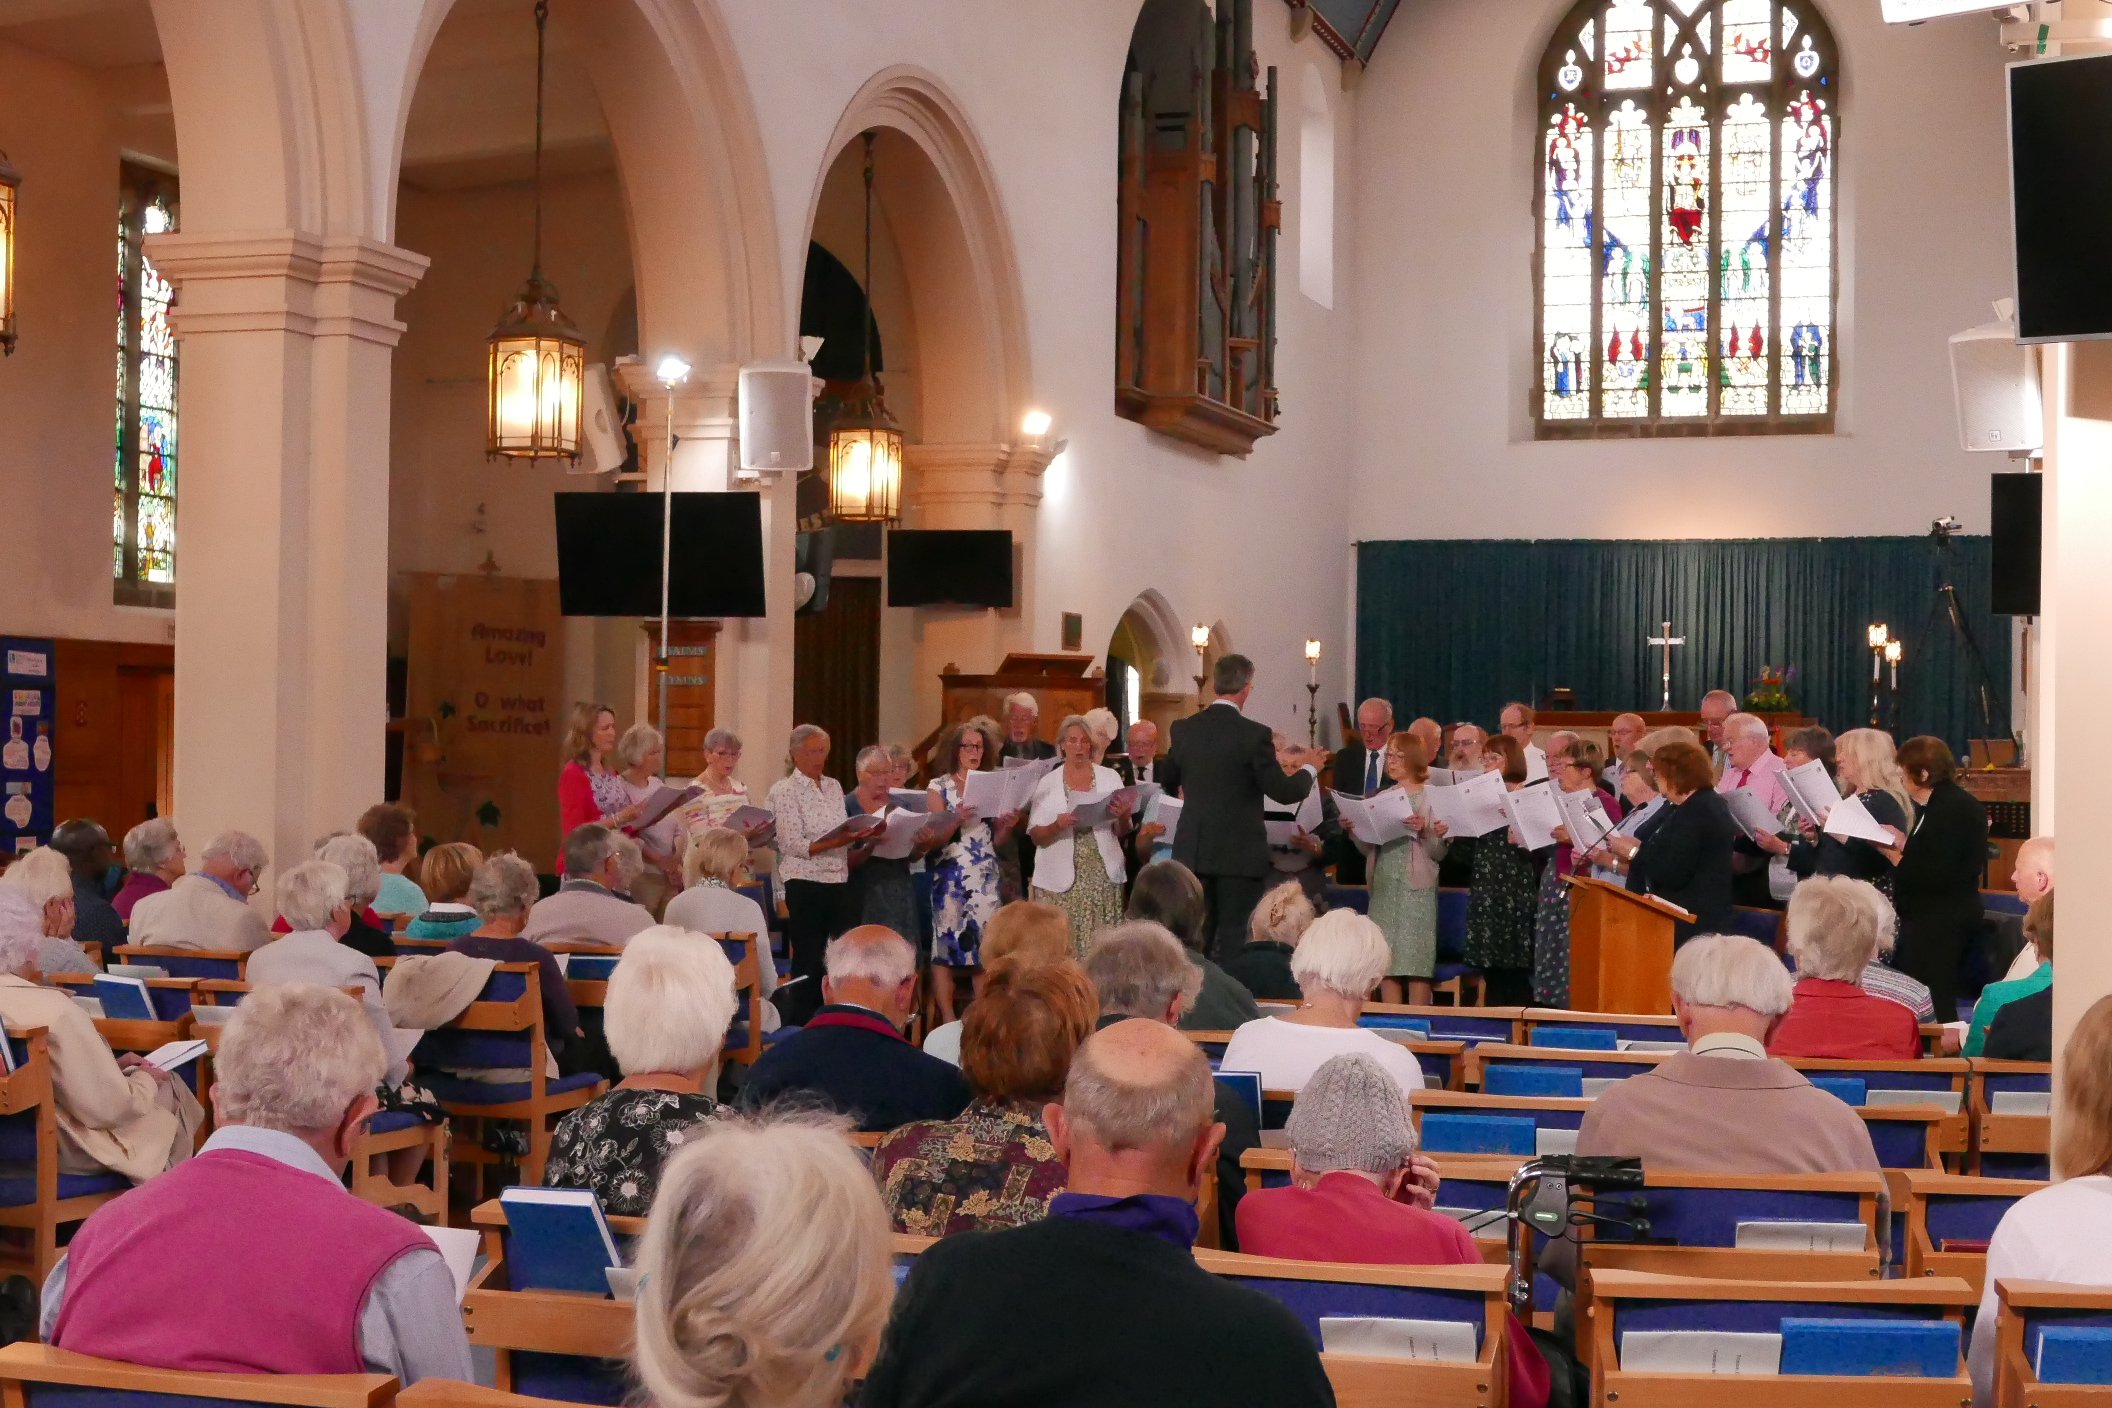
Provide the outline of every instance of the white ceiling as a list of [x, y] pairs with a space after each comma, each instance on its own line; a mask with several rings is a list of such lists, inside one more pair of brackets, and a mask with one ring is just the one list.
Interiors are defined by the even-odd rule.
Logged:
[[[535, 40], [531, 0], [459, 0], [438, 35], [420, 79], [406, 130], [402, 180], [421, 189], [456, 189], [525, 180], [532, 172]], [[120, 142], [133, 154], [179, 166], [169, 97], [149, 0], [0, 0], [0, 40], [94, 72], [120, 118]], [[546, 59], [545, 165], [552, 176], [611, 169], [613, 157], [605, 123], [587, 75], [553, 24]]]

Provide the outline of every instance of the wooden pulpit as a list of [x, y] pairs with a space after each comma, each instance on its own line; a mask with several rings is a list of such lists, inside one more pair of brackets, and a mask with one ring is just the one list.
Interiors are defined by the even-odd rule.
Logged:
[[1659, 1015], [1671, 1013], [1670, 969], [1673, 957], [1675, 920], [1696, 918], [1680, 908], [1653, 897], [1635, 895], [1620, 886], [1580, 874], [1566, 878], [1571, 890], [1570, 925], [1571, 961], [1570, 1008], [1581, 1011]]

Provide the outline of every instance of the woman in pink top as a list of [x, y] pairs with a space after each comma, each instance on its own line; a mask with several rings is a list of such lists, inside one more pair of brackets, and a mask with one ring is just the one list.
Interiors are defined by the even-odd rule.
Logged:
[[[620, 777], [608, 764], [619, 740], [615, 712], [607, 705], [581, 701], [573, 706], [560, 750], [564, 760], [559, 774], [560, 842], [581, 825], [598, 821], [618, 829], [629, 825], [640, 814], [623, 788]], [[556, 868], [562, 875], [561, 855]]]
[[[1347, 1053], [1327, 1060], [1298, 1094], [1286, 1127], [1292, 1154], [1292, 1186], [1249, 1192], [1239, 1202], [1236, 1221], [1240, 1251], [1253, 1255], [1326, 1262], [1411, 1266], [1481, 1265], [1484, 1260], [1468, 1231], [1452, 1218], [1410, 1202], [1417, 1187], [1410, 1167], [1416, 1143], [1407, 1103], [1394, 1079], [1370, 1057]], [[1524, 1327], [1513, 1316], [1508, 1331], [1509, 1402], [1516, 1408], [1545, 1408], [1549, 1398], [1550, 1368]]]

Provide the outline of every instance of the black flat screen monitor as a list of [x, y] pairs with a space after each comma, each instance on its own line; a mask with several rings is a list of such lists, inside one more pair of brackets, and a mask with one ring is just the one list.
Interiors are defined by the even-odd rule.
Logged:
[[1007, 609], [1014, 605], [1012, 534], [1004, 530], [896, 530], [887, 535], [887, 604], [892, 607], [947, 605]]
[[[561, 609], [564, 616], [653, 618], [661, 612], [662, 497], [658, 494], [575, 492], [555, 494]], [[686, 492], [672, 495], [672, 570], [669, 582], [669, 615], [680, 618], [760, 617], [766, 613], [760, 497], [752, 492]]]
[[2112, 337], [2112, 278], [2106, 277], [2107, 230], [2112, 228], [2112, 54], [2014, 64], [2009, 68], [2009, 107], [2019, 339], [2027, 343]]

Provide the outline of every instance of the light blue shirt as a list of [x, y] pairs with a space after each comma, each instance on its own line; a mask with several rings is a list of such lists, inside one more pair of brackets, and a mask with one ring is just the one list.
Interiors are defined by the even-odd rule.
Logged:
[[196, 872], [220, 888], [228, 896], [246, 907], [249, 902], [249, 896], [238, 890], [227, 880], [208, 871]]
[[404, 914], [414, 917], [425, 912], [428, 902], [426, 895], [418, 885], [402, 874], [383, 871], [379, 890], [372, 906], [378, 913], [388, 915]]
[[[407, 1386], [427, 1377], [472, 1381], [472, 1361], [452, 1277], [438, 1249], [409, 1251], [388, 1265], [376, 1279], [361, 1308], [358, 1340], [368, 1372], [391, 1375]], [[308, 1144], [288, 1133], [252, 1126], [230, 1125], [218, 1128], [199, 1151], [232, 1150], [261, 1156], [316, 1176], [342, 1191], [342, 1182]], [[39, 1337], [49, 1344], [63, 1304], [69, 1262], [62, 1256], [43, 1287]]]

